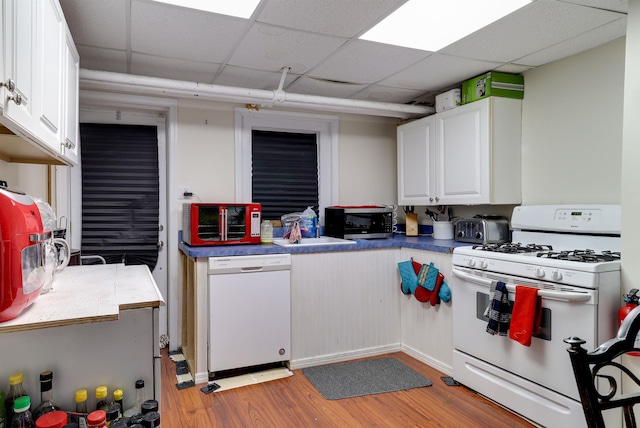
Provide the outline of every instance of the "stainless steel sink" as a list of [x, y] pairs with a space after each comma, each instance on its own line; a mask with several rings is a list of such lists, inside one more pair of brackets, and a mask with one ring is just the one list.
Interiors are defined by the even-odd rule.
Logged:
[[279, 238], [273, 240], [273, 244], [286, 247], [317, 246], [338, 245], [355, 245], [356, 241], [326, 236], [322, 236], [317, 238], [302, 238], [301, 243], [290, 243], [289, 239], [285, 239]]

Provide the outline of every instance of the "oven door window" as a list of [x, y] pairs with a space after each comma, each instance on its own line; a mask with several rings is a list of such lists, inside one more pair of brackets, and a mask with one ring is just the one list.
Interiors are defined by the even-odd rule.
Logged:
[[387, 224], [389, 223], [388, 216], [390, 220], [390, 213], [345, 213], [345, 220], [344, 233], [347, 234], [383, 233], [387, 232]]
[[198, 238], [204, 241], [221, 241], [220, 218], [220, 206], [200, 206], [198, 209]]
[[[539, 334], [534, 334], [533, 337], [549, 341], [552, 341], [552, 312], [549, 308], [542, 307], [541, 330]], [[476, 318], [480, 320], [488, 323], [489, 317], [485, 314], [489, 313], [487, 309], [489, 307], [490, 303], [489, 295], [481, 292], [476, 292]], [[513, 309], [514, 301], [509, 299], [509, 313], [511, 313]]]

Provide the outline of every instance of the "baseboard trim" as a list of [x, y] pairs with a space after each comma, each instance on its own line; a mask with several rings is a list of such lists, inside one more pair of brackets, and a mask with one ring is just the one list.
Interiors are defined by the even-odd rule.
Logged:
[[453, 370], [452, 366], [445, 364], [440, 361], [433, 358], [411, 347], [404, 345], [401, 346], [401, 351], [418, 360], [450, 376], [453, 374]]
[[341, 353], [327, 354], [315, 357], [291, 360], [290, 365], [290, 370], [301, 369], [307, 367], [340, 362], [348, 361], [361, 358], [365, 358], [390, 353], [402, 351], [402, 345], [398, 343], [396, 344], [388, 345], [377, 347], [368, 348]]

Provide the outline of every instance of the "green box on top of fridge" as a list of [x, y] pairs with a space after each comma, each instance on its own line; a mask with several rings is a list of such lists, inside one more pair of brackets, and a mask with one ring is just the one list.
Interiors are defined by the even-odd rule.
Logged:
[[520, 99], [524, 99], [524, 77], [520, 75], [496, 72], [492, 71], [463, 82], [462, 87], [462, 104], [466, 104], [490, 96], [494, 96]]

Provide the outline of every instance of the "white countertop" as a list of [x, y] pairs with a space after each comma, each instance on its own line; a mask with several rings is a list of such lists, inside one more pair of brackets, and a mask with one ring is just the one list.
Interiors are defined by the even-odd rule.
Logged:
[[30, 330], [51, 327], [114, 320], [118, 319], [120, 311], [125, 310], [160, 306], [166, 304], [147, 266], [143, 265], [129, 266], [122, 264], [108, 264], [105, 265], [69, 266], [55, 275], [52, 288], [48, 293], [39, 296], [33, 304], [22, 312], [17, 318], [0, 324], [0, 333]]

